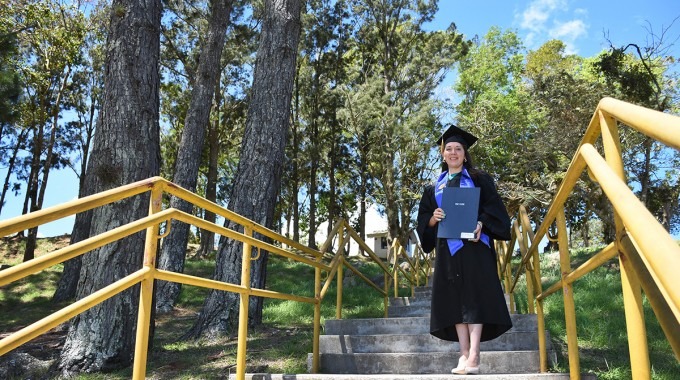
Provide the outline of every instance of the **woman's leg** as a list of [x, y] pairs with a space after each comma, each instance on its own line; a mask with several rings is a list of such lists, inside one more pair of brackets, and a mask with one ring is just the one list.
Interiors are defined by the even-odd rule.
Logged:
[[465, 368], [468, 366], [467, 358], [469, 357], [470, 351], [470, 336], [467, 324], [456, 324], [455, 326], [458, 337], [460, 354], [457, 367], [452, 370], [452, 373], [457, 374], [465, 374], [466, 372]]
[[[469, 333], [469, 346], [467, 358], [467, 367], [479, 367], [480, 360], [480, 343], [483, 325], [481, 324], [468, 324], [467, 326]], [[459, 335], [460, 338], [460, 332]]]
[[469, 358], [470, 352], [470, 333], [468, 328], [468, 324], [455, 324], [456, 331], [459, 339], [460, 350], [460, 354], [466, 358]]

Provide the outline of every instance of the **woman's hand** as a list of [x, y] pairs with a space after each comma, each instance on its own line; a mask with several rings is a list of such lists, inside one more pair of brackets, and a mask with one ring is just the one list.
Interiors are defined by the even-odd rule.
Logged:
[[480, 240], [481, 236], [482, 229], [483, 225], [481, 221], [479, 221], [478, 220], [476, 229], [473, 231], [475, 236], [475, 238], [474, 239], [470, 239], [472, 242], [476, 242]]
[[433, 215], [430, 220], [429, 222], [429, 226], [432, 227], [436, 225], [439, 222], [446, 217], [446, 216], [443, 209], [439, 208], [437, 208], [433, 213]]

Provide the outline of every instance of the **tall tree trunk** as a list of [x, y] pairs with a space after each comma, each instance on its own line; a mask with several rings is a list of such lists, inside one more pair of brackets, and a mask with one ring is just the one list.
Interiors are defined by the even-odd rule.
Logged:
[[299, 80], [299, 76], [300, 62], [297, 65], [295, 80], [295, 91], [294, 98], [292, 134], [292, 153], [290, 158], [292, 162], [291, 185], [291, 202], [293, 229], [292, 239], [296, 242], [300, 240], [300, 206], [298, 198], [299, 189], [300, 189], [299, 147], [300, 105]]
[[5, 201], [6, 194], [9, 189], [10, 180], [14, 167], [19, 150], [23, 146], [25, 138], [27, 134], [28, 129], [22, 129], [17, 138], [16, 144], [12, 150], [11, 156], [10, 156], [7, 169], [7, 174], [4, 181], [2, 193], [0, 197], [0, 214]]
[[[32, 175], [30, 181], [31, 212], [37, 211], [42, 209], [45, 191], [48, 182], [49, 174], [54, 153], [54, 149], [58, 127], [60, 104], [61, 98], [68, 82], [71, 70], [69, 66], [62, 80], [54, 102], [51, 106], [52, 108], [52, 127], [46, 149], [46, 158], [42, 166], [42, 180], [40, 180], [40, 164], [42, 153], [44, 134], [44, 126], [40, 127], [38, 135], [36, 139], [36, 145], [33, 151], [34, 155], [32, 165], [35, 166], [35, 171], [32, 167]], [[24, 262], [34, 258], [34, 253], [37, 243], [38, 226], [30, 229], [27, 237], [24, 255]], [[46, 108], [47, 101], [42, 102]]]
[[318, 63], [314, 63], [313, 68], [311, 90], [312, 94], [311, 115], [311, 134], [309, 138], [310, 144], [311, 156], [309, 182], [309, 220], [308, 233], [309, 241], [308, 246], [313, 249], [317, 249], [316, 237], [317, 227], [320, 223], [317, 223], [317, 195], [319, 192], [319, 187], [317, 183], [317, 179], [320, 165], [322, 147], [320, 135], [320, 121], [321, 117], [320, 113], [319, 86], [319, 71]]
[[[24, 213], [38, 211], [38, 191], [39, 185], [40, 159], [44, 142], [44, 125], [38, 125], [33, 141], [31, 163], [31, 167], [27, 184], [27, 198], [24, 204]], [[29, 228], [26, 238], [23, 262], [26, 262], [34, 258], [35, 252], [38, 227]]]
[[[360, 236], [363, 241], [366, 241], [366, 224], [367, 202], [369, 189], [368, 188], [369, 175], [368, 156], [370, 149], [369, 140], [370, 142], [370, 133], [368, 129], [364, 129], [358, 136], [358, 141], [360, 156], [359, 170], [361, 179], [360, 190], [360, 201], [359, 224], [360, 231], [358, 231]], [[361, 253], [363, 254], [363, 249], [361, 249]]]
[[[312, 152], [310, 165], [309, 188], [308, 187], [309, 195], [309, 215], [308, 238], [308, 246], [313, 249], [317, 248], [315, 237], [317, 224], [317, 217], [316, 213], [317, 209], [317, 180], [316, 182], [318, 167], [318, 162], [317, 147], [311, 146]], [[317, 140], [318, 134], [313, 131], [312, 144]], [[316, 124], [313, 120], [311, 124]]]
[[[78, 282], [80, 278], [80, 273], [82, 265], [82, 260], [83, 256], [77, 256], [65, 262], [63, 270], [52, 299], [53, 302], [59, 302], [69, 300], [76, 297]], [[93, 211], [91, 210], [77, 214], [75, 220], [70, 239], [70, 244], [74, 244], [85, 239], [89, 238]], [[87, 193], [82, 186], [79, 191], [79, 198], [83, 197]]]
[[327, 221], [328, 219], [327, 232], [326, 236], [330, 236], [334, 224], [335, 224], [337, 216], [337, 200], [336, 177], [335, 175], [337, 159], [337, 141], [338, 137], [335, 133], [335, 127], [333, 124], [331, 134], [331, 147], [329, 157], [329, 170], [328, 174], [329, 180], [329, 191], [328, 214]]
[[643, 204], [647, 207], [648, 206], [649, 190], [651, 186], [650, 180], [651, 176], [651, 172], [652, 150], [653, 140], [646, 136], [643, 142], [644, 152], [644, 166], [640, 176], [640, 199]]
[[[52, 106], [53, 112], [52, 128], [50, 132], [50, 136], [46, 147], [46, 157], [42, 166], [42, 180], [39, 180], [40, 174], [40, 169], [36, 170], [36, 174], [32, 180], [31, 200], [32, 200], [31, 212], [42, 210], [45, 191], [48, 183], [50, 169], [54, 155], [54, 151], [59, 117], [60, 101], [67, 84], [71, 69], [68, 67], [56, 96], [56, 100]], [[26, 242], [26, 247], [24, 255], [24, 262], [34, 258], [34, 253], [37, 243], [38, 226], [30, 228]], [[36, 164], [40, 164], [41, 149], [43, 136], [41, 127], [40, 138], [41, 145], [35, 151], [38, 155]]]
[[[114, 0], [111, 9], [104, 77], [104, 87], [101, 111], [91, 157], [88, 164], [87, 187], [96, 193], [158, 175], [160, 170], [159, 85], [160, 24], [161, 8], [160, 0]], [[70, 327], [57, 366], [65, 377], [78, 372], [94, 372], [130, 366], [133, 357], [139, 294], [138, 285], [76, 316]], [[80, 281], [77, 292], [78, 300], [141, 268], [144, 249], [145, 232], [138, 233], [90, 252], [83, 257]], [[148, 215], [149, 193], [93, 209], [90, 235], [94, 236]]]
[[[217, 182], [218, 170], [219, 148], [219, 137], [220, 117], [219, 113], [221, 105], [221, 101], [222, 95], [220, 89], [220, 79], [218, 75], [215, 86], [215, 94], [214, 98], [216, 114], [215, 120], [209, 131], [209, 159], [205, 195], [206, 199], [215, 203], [217, 200]], [[208, 230], [201, 230], [201, 244], [198, 253], [198, 257], [206, 257], [211, 253], [214, 248], [215, 240], [215, 233]], [[211, 223], [215, 223], [216, 219], [215, 213], [206, 210], [203, 219]]]
[[44, 200], [45, 191], [47, 186], [52, 163], [54, 158], [54, 154], [60, 111], [61, 106], [60, 106], [62, 97], [66, 89], [67, 84], [68, 84], [71, 71], [71, 67], [67, 65], [66, 70], [63, 78], [53, 106], [52, 119], [52, 128], [47, 147], [46, 158], [42, 170], [42, 179], [39, 190], [38, 199], [38, 209], [42, 209]]
[[[59, 302], [75, 298], [82, 264], [82, 256], [77, 256], [65, 262], [63, 270], [52, 298], [52, 302]], [[81, 198], [92, 194], [90, 190], [86, 189], [87, 165], [90, 149], [91, 142], [94, 134], [94, 119], [95, 112], [98, 106], [93, 98], [90, 104], [88, 122], [84, 141], [81, 147], [82, 159], [80, 164], [79, 187], [78, 197]], [[88, 238], [91, 225], [92, 211], [87, 211], [76, 215], [74, 225], [71, 233], [70, 242], [71, 245]]]
[[589, 247], [590, 245], [590, 233], [588, 219], [587, 217], [582, 227], [582, 236], [584, 247]]
[[[225, 42], [227, 27], [231, 10], [231, 0], [210, 0], [211, 14], [208, 27], [208, 34], [201, 51], [196, 76], [193, 83], [192, 96], [185, 120], [185, 125], [178, 150], [173, 178], [174, 183], [190, 191], [195, 191], [201, 159], [201, 154], [204, 144], [206, 127], [209, 123], [210, 110], [220, 67], [220, 59]], [[183, 272], [188, 241], [189, 225], [183, 222], [172, 220], [170, 234], [164, 239], [159, 258], [159, 269], [177, 272]], [[167, 312], [171, 311], [181, 290], [181, 284], [173, 282], [158, 281], [156, 288], [156, 309], [160, 312]], [[185, 212], [191, 214], [192, 204], [172, 196], [169, 206]]]
[[[299, 0], [266, 0], [264, 17], [255, 67], [252, 91], [239, 163], [228, 207], [235, 212], [267, 227], [272, 226], [277, 196], [279, 192], [284, 159], [284, 153], [290, 121], [290, 107], [300, 29], [300, 14], [301, 6]], [[238, 314], [238, 294], [220, 291], [212, 291], [207, 298], [197, 322], [187, 334], [188, 337], [211, 336], [223, 334], [229, 331]], [[239, 284], [241, 275], [242, 244], [228, 239], [218, 252], [215, 280]], [[268, 253], [262, 251], [260, 257], [252, 263], [251, 287], [264, 288]], [[261, 323], [262, 298], [253, 297], [249, 309], [250, 323]], [[231, 223], [226, 223], [228, 227], [242, 231], [242, 228]], [[256, 255], [258, 251], [252, 250], [251, 255]]]

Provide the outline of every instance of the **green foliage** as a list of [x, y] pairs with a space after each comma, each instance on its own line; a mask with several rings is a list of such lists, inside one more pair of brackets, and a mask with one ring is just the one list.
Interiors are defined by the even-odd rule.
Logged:
[[[83, 62], [83, 49], [86, 33], [86, 17], [76, 4], [56, 1], [27, 1], [22, 2], [12, 2], [0, 8], [0, 32], [3, 42], [7, 31], [16, 41], [16, 48], [12, 64], [13, 70], [21, 75], [17, 80], [22, 83], [21, 101], [15, 108], [17, 115], [6, 131], [2, 130], [3, 145], [7, 144], [5, 157], [10, 162], [6, 170], [19, 181], [11, 186], [18, 190], [25, 183], [29, 201], [28, 209], [39, 210], [42, 206], [49, 170], [62, 168], [71, 164], [69, 156], [74, 149], [73, 124], [60, 121], [63, 113], [76, 108], [69, 96], [73, 89], [72, 85]], [[0, 81], [4, 81], [8, 78], [3, 75]], [[2, 63], [0, 71], [5, 69]], [[4, 26], [11, 25], [11, 30]]]
[[[661, 38], [653, 39], [651, 44], [641, 47], [633, 43], [620, 47], [611, 46], [609, 50], [599, 55], [592, 63], [594, 71], [601, 76], [601, 80], [608, 86], [609, 94], [616, 98], [663, 112], [670, 112], [677, 110], [679, 90], [677, 85], [678, 73], [673, 68], [676, 64], [676, 60], [668, 54], [668, 42]], [[645, 205], [659, 220], [668, 231], [677, 231], [680, 227], [678, 223], [680, 209], [678, 201], [680, 197], [680, 180], [678, 182], [680, 153], [629, 128], [620, 128], [623, 148], [625, 169], [632, 187], [637, 188], [639, 197]]]
[[479, 137], [480, 141], [471, 151], [474, 163], [479, 167], [495, 176], [498, 182], [499, 191], [504, 198], [512, 215], [520, 204], [535, 205], [537, 200], [548, 198], [546, 192], [550, 187], [544, 184], [546, 162], [535, 158], [533, 154], [539, 146], [535, 140], [536, 131], [540, 128], [544, 115], [544, 110], [533, 105], [529, 88], [523, 79], [524, 71], [524, 62], [523, 47], [517, 35], [513, 32], [492, 28], [481, 40], [475, 42], [468, 55], [461, 61], [459, 74], [454, 89], [464, 97], [457, 107], [459, 125]]
[[[471, 152], [478, 166], [496, 176], [500, 192], [512, 216], [521, 203], [533, 213], [541, 216], [555, 194], [599, 102], [605, 95], [666, 111], [670, 104], [677, 104], [673, 76], [666, 73], [673, 60], [662, 56], [658, 45], [645, 48], [639, 57], [622, 53], [624, 49], [613, 49], [595, 58], [587, 59], [565, 53], [565, 44], [558, 40], [549, 41], [534, 51], [526, 52], [514, 32], [504, 32], [492, 27], [482, 40], [476, 41], [470, 52], [461, 62], [455, 89], [464, 97], [456, 108], [460, 125], [480, 137], [480, 141]], [[676, 230], [680, 186], [676, 170], [679, 154], [623, 126], [619, 128], [626, 171], [632, 187], [637, 188], [640, 198], [668, 230]], [[612, 241], [614, 228], [610, 204], [596, 183], [584, 176], [582, 181], [578, 182], [566, 204], [567, 220], [571, 229], [580, 233], [587, 245], [590, 241], [592, 221], [599, 220], [602, 225], [600, 236], [606, 241]], [[641, 87], [633, 90], [636, 82]]]
[[5, 25], [0, 19], [0, 125], [11, 124], [18, 115], [16, 107], [18, 102], [21, 91], [19, 79], [19, 75], [16, 69], [15, 60], [18, 52], [17, 47], [17, 41], [14, 32], [9, 30], [9, 25]]

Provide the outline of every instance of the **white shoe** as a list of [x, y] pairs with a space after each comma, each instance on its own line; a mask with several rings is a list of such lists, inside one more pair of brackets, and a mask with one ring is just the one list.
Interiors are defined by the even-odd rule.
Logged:
[[466, 357], [461, 355], [458, 362], [458, 366], [452, 369], [450, 373], [457, 374], [467, 374], [466, 367], [467, 362], [467, 358]]

